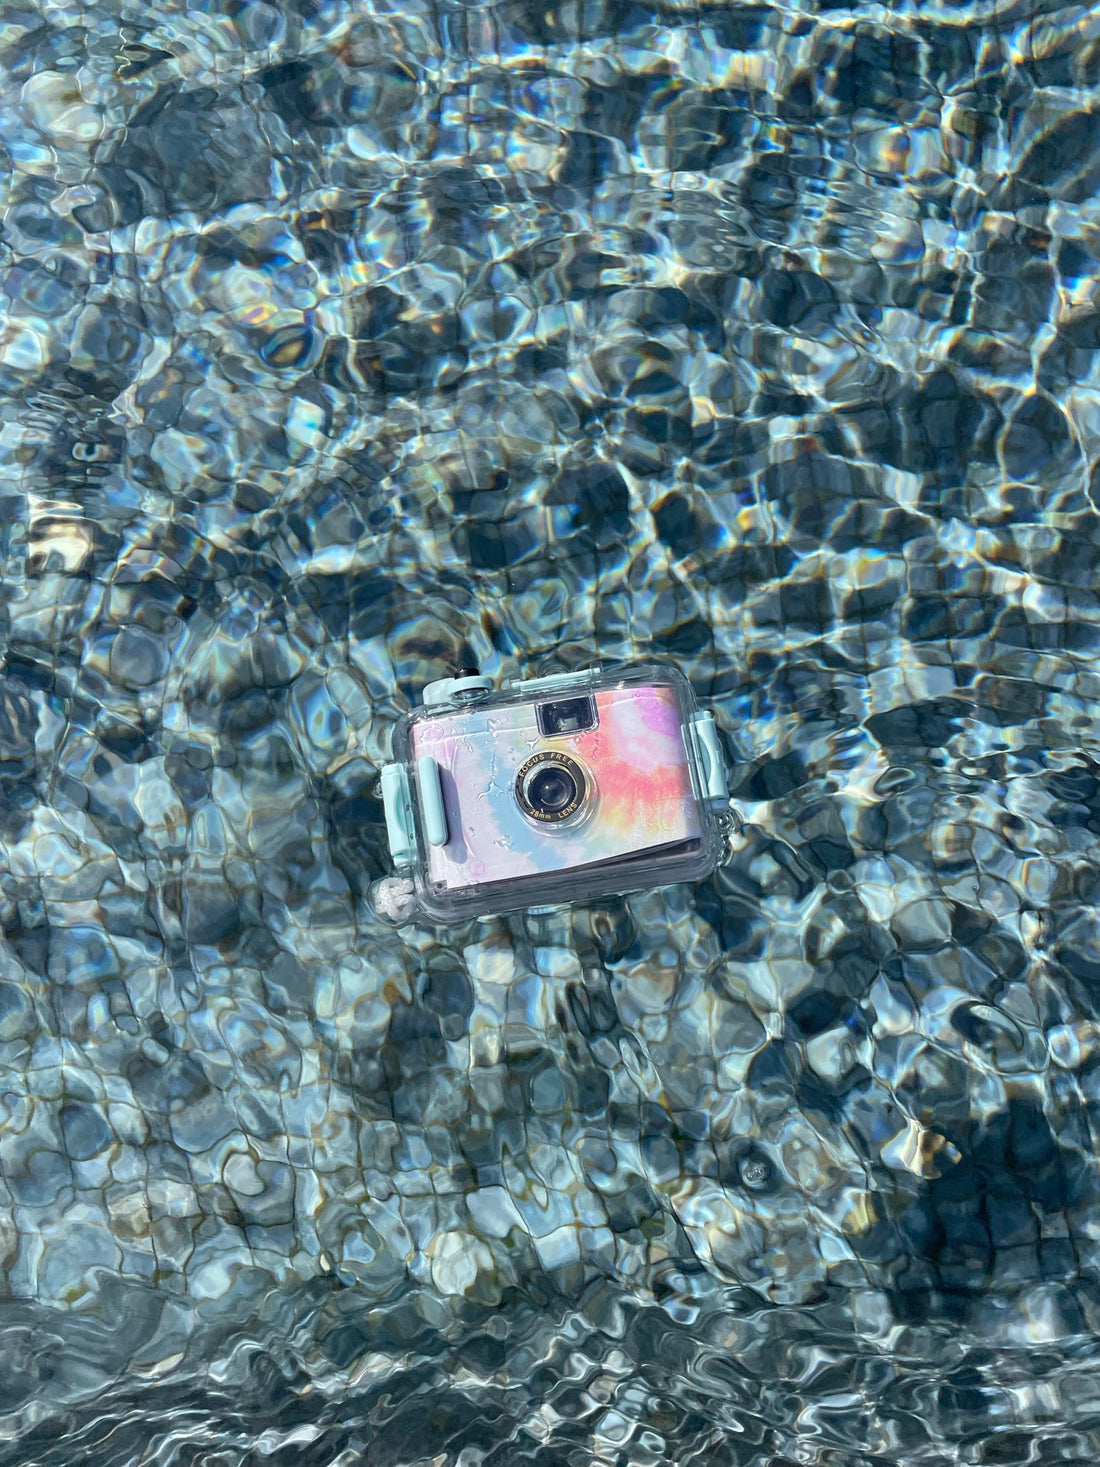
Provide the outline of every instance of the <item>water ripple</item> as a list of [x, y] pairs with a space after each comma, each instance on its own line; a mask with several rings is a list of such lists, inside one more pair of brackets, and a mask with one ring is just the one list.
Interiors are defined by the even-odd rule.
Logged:
[[[1094, 1080], [1100, 1035], [1097, 515], [1100, 20], [1059, 2], [846, 8], [502, 1], [360, 14], [339, 3], [82, 9], [25, 0], [0, 27], [5, 176], [0, 201], [0, 1115], [0, 1463], [175, 1467], [734, 1463], [757, 1467], [1086, 1461], [1100, 1428]], [[375, 920], [366, 892], [387, 866], [378, 779], [396, 719], [434, 675], [471, 659], [494, 678], [644, 654], [674, 659], [718, 717], [744, 822], [711, 880], [579, 911], [395, 933]]]

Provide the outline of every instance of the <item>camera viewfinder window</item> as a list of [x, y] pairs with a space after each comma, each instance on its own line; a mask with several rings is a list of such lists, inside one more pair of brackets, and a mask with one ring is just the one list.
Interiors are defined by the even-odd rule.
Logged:
[[536, 706], [536, 714], [539, 731], [545, 738], [572, 735], [595, 728], [597, 724], [597, 712], [594, 698], [587, 696], [576, 698], [551, 701]]

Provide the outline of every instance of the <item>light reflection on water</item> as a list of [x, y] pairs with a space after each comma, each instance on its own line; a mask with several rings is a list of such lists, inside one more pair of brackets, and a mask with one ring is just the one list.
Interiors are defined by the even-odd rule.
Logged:
[[[1099, 1023], [1096, 507], [1100, 21], [1075, 7], [532, 6], [519, 1], [477, 8], [407, 5], [396, 15], [318, 3], [197, 9], [17, 6], [3, 35], [4, 138], [0, 755], [0, 1269], [0, 1462], [512, 1466], [1073, 1462], [1091, 1456], [1100, 1418], [1094, 1093]], [[713, 880], [580, 911], [397, 934], [374, 921], [365, 892], [385, 867], [377, 775], [395, 718], [430, 678], [471, 660], [493, 676], [657, 653], [678, 661], [720, 720], [746, 822]]]

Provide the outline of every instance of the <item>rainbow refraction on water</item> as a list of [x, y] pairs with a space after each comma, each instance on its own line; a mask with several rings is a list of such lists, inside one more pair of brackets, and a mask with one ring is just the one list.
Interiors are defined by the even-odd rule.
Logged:
[[[656, 4], [633, 0], [365, 3], [9, 0], [0, 24], [0, 1467], [929, 1467], [1094, 1462], [1100, 1441], [1100, 488], [1100, 12], [1081, 4]], [[718, 719], [743, 825], [713, 878], [575, 910], [397, 930], [376, 919], [367, 892], [387, 868], [378, 778], [395, 722], [430, 680], [468, 664], [497, 679], [643, 657], [671, 659]]]

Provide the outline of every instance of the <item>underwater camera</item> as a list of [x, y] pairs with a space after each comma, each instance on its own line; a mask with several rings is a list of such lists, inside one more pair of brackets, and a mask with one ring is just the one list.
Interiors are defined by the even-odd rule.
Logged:
[[500, 691], [470, 668], [425, 687], [422, 706], [404, 716], [394, 732], [394, 762], [382, 770], [382, 791], [391, 856], [407, 895], [398, 919], [419, 913], [440, 923], [537, 907], [580, 904], [594, 897], [703, 878], [713, 870], [723, 849], [719, 813], [728, 808], [727, 776], [713, 715], [698, 710], [688, 679], [675, 669], [649, 663], [515, 681]]

